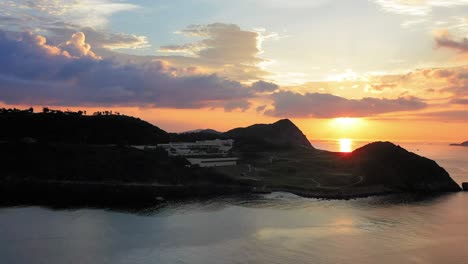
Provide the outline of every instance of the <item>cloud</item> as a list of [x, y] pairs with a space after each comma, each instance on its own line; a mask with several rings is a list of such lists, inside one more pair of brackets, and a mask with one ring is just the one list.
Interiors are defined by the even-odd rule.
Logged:
[[266, 82], [261, 80], [256, 82], [251, 85], [251, 88], [257, 92], [261, 93], [266, 92], [272, 92], [280, 88], [279, 87], [277, 84], [275, 84], [270, 82]]
[[448, 92], [455, 96], [468, 96], [468, 66], [463, 66], [459, 67], [450, 68], [442, 69], [428, 69], [424, 71], [424, 75], [428, 78], [434, 79], [439, 81], [443, 81], [443, 85], [441, 91]]
[[86, 36], [86, 41], [94, 48], [101, 48], [113, 50], [122, 49], [138, 49], [151, 47], [146, 36], [141, 36], [133, 34], [119, 33], [113, 32], [106, 30], [97, 30], [90, 27], [80, 27], [75, 25], [64, 23], [56, 23], [45, 26], [44, 30], [50, 33], [49, 38], [58, 43], [66, 41], [68, 37], [76, 32], [83, 32]]
[[[196, 66], [204, 69], [210, 72], [215, 72], [221, 75], [234, 79], [244, 81], [256, 79], [269, 74], [257, 66], [266, 60], [259, 57], [261, 50], [261, 46], [263, 39], [268, 38], [268, 34], [254, 31], [243, 30], [238, 25], [232, 24], [215, 23], [204, 25], [192, 25], [184, 29], [176, 32], [187, 37], [202, 38], [200, 41], [178, 45], [166, 45], [160, 47], [159, 52], [172, 54], [163, 58], [177, 66], [187, 67], [188, 66]], [[175, 55], [173, 54], [185, 54], [186, 56]]]
[[324, 118], [345, 117], [363, 117], [392, 112], [419, 110], [425, 108], [427, 105], [419, 99], [412, 97], [408, 98], [386, 99], [371, 98], [353, 99], [348, 99], [330, 94], [310, 93], [302, 94], [290, 92], [278, 92], [272, 95], [274, 109], [266, 111], [267, 115], [279, 117], [297, 117], [301, 118], [312, 117]]
[[[94, 59], [101, 59], [92, 51], [91, 50], [91, 46], [87, 43], [85, 42], [86, 38], [84, 33], [82, 32], [77, 32], [72, 35], [70, 39], [63, 44], [58, 47], [69, 54], [74, 57], [90, 57]], [[44, 37], [44, 44], [45, 42], [46, 41]]]
[[376, 3], [381, 6], [382, 10], [387, 12], [406, 15], [417, 16], [426, 16], [431, 14], [435, 8], [444, 8], [464, 6], [468, 5], [468, 0], [375, 0]]
[[423, 113], [417, 116], [420, 118], [427, 118], [431, 120], [453, 121], [459, 121], [464, 122], [468, 121], [468, 110], [450, 110], [446, 111], [438, 111], [426, 113]]
[[263, 105], [256, 107], [256, 112], [262, 112], [266, 109], [267, 105]]
[[95, 48], [118, 49], [131, 49], [146, 48], [150, 46], [146, 37], [133, 34], [121, 33], [113, 32], [105, 29], [109, 17], [117, 12], [137, 10], [139, 7], [133, 4], [123, 3], [116, 3], [106, 0], [81, 0], [67, 1], [63, 0], [49, 1], [42, 0], [34, 1], [0, 1], [0, 27], [5, 30], [18, 32], [29, 31], [33, 32], [40, 31], [48, 35], [49, 41], [60, 43], [66, 41], [69, 36], [76, 32], [83, 32], [87, 37], [87, 42]]
[[455, 50], [462, 53], [468, 53], [468, 38], [464, 38], [460, 40], [455, 40], [453, 36], [446, 30], [439, 30], [435, 32], [435, 41], [438, 47], [446, 48]]
[[451, 102], [451, 103], [456, 104], [464, 105], [468, 105], [468, 98], [466, 99], [453, 99]]
[[187, 108], [224, 107], [228, 110], [239, 109], [245, 110], [250, 106], [249, 99], [255, 94], [250, 86], [246, 86], [236, 81], [232, 81], [213, 74], [207, 75], [183, 74], [192, 70], [177, 69], [162, 61], [155, 61], [142, 64], [135, 64], [131, 63], [123, 64], [107, 59], [101, 59], [94, 54], [86, 40], [84, 33], [80, 32], [76, 33], [66, 42], [56, 46], [50, 45], [44, 37], [28, 33], [23, 33], [13, 38], [0, 31], [0, 56], [2, 60], [0, 67], [0, 101], [10, 104], [84, 105], [124, 105], [158, 107]]
[[20, 0], [10, 1], [1, 1], [0, 6], [4, 14], [11, 14], [12, 17], [18, 17], [27, 18], [38, 17], [55, 20], [56, 21], [64, 21], [73, 24], [80, 25], [84, 27], [91, 27], [95, 28], [105, 26], [108, 22], [108, 18], [112, 15], [119, 12], [133, 10], [139, 8], [137, 5], [121, 2], [116, 3], [109, 0], [75, 0], [71, 1], [67, 0], [56, 0], [52, 1], [48, 0], [36, 0], [32, 1], [28, 0]]

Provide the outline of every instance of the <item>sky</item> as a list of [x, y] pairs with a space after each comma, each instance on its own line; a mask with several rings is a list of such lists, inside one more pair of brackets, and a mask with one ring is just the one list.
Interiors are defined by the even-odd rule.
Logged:
[[172, 133], [202, 128], [210, 128], [223, 131], [256, 123], [270, 123], [282, 118], [290, 118], [311, 140], [347, 138], [369, 140], [468, 141], [468, 7], [468, 0], [239, 0], [235, 1], [191, 0], [160, 1], [156, 0], [119, 1], [115, 0], [0, 0], [0, 107], [34, 107], [39, 111], [44, 106], [59, 109], [98, 111], [109, 110], [140, 117]]

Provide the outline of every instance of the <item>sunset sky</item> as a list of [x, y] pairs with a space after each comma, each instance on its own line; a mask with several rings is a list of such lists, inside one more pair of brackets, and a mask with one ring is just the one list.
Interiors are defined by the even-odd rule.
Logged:
[[211, 128], [223, 131], [256, 123], [270, 123], [282, 118], [292, 119], [311, 140], [347, 138], [370, 140], [468, 141], [468, 0], [242, 0], [232, 1], [198, 0], [140, 0], [136, 1], [86, 0], [15, 1], [1, 0], [0, 5], [0, 107], [35, 107], [38, 111], [43, 106], [59, 109], [112, 110], [142, 118], [170, 132], [178, 132], [201, 128]]

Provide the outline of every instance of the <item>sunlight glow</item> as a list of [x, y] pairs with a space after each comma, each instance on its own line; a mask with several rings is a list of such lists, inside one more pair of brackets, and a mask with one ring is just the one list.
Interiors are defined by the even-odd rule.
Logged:
[[335, 120], [334, 120], [338, 125], [343, 126], [350, 126], [356, 124], [358, 120], [357, 118], [343, 117], [339, 117], [341, 118], [335, 118]]
[[340, 147], [340, 152], [347, 153], [352, 152], [352, 140], [347, 138], [341, 138], [343, 139], [339, 139]]

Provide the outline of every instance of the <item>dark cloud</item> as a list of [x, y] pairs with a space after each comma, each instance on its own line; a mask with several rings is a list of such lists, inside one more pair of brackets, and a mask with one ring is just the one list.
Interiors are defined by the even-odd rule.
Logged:
[[468, 105], [468, 98], [466, 99], [454, 99], [450, 102], [453, 104]]
[[49, 45], [44, 37], [27, 33], [19, 34], [16, 38], [12, 38], [0, 31], [0, 56], [2, 60], [0, 67], [0, 101], [11, 104], [83, 105], [128, 105], [182, 108], [225, 107], [229, 110], [238, 108], [245, 109], [249, 106], [248, 99], [253, 95], [253, 91], [248, 86], [213, 75], [198, 75], [184, 74], [183, 70], [174, 68], [161, 61], [155, 61], [143, 64], [123, 64], [107, 59], [101, 59], [92, 52], [82, 33], [76, 33], [68, 42], [57, 46]]
[[456, 40], [447, 30], [442, 30], [435, 33], [435, 41], [438, 47], [440, 47], [452, 49], [458, 51], [462, 53], [468, 53], [468, 38], [464, 38], [460, 40]]
[[251, 87], [254, 91], [261, 93], [266, 92], [272, 92], [280, 88], [279, 87], [277, 84], [275, 84], [270, 82], [266, 82], [261, 80], [252, 84]]
[[322, 118], [345, 117], [363, 117], [392, 112], [403, 111], [417, 110], [425, 108], [427, 105], [417, 98], [380, 99], [376, 98], [348, 99], [341, 97], [328, 94], [312, 93], [301, 94], [290, 92], [277, 92], [272, 95], [274, 109], [266, 111], [267, 115], [279, 117], [315, 117]]
[[260, 113], [261, 112], [262, 112], [266, 109], [267, 105], [263, 105], [256, 107], [256, 111]]

